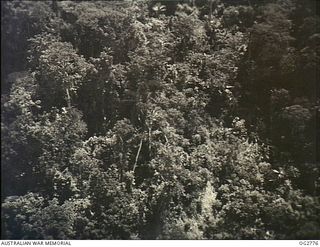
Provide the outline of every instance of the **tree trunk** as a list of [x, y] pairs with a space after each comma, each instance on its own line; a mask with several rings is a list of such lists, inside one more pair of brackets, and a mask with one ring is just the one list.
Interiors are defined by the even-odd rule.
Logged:
[[210, 8], [209, 13], [209, 21], [213, 20], [212, 19], [212, 13], [213, 9], [212, 11], [213, 7], [213, 0], [210, 0], [209, 3], [209, 10]]
[[135, 162], [133, 167], [133, 171], [134, 173], [138, 160], [141, 150], [143, 141], [141, 138], [139, 146], [135, 160]]
[[67, 106], [70, 107], [71, 107], [71, 99], [68, 87], [66, 90], [67, 100]]

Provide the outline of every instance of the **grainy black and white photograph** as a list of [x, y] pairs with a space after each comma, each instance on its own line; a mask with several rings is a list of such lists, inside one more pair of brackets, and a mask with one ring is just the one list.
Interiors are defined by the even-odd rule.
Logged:
[[32, 1], [15, 0], [1, 2], [1, 239], [10, 240], [273, 240], [320, 240], [320, 180], [319, 176], [320, 104], [319, 91], [320, 35], [319, 0], [135, 0], [101, 1]]

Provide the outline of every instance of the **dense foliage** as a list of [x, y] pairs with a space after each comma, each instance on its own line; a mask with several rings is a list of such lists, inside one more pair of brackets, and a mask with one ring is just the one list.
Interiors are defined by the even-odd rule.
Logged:
[[1, 123], [2, 219], [2, 238], [8, 239], [320, 239], [319, 154], [317, 147], [320, 104], [319, 97], [320, 19], [315, 0], [266, 0], [262, 1], [230, 0], [157, 1], [138, 0], [132, 1], [1, 1], [2, 63]]

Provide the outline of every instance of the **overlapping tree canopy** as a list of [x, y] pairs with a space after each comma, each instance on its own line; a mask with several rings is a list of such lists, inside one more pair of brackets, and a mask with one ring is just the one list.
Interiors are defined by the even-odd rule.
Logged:
[[320, 20], [315, 1], [281, 0], [250, 1], [244, 0], [232, 1], [228, 0], [158, 1], [1, 1], [2, 51], [1, 141], [2, 155], [2, 238], [9, 239], [316, 239], [320, 238], [319, 169], [319, 154], [316, 141], [319, 137], [319, 99], [318, 74], [320, 37], [319, 28]]

